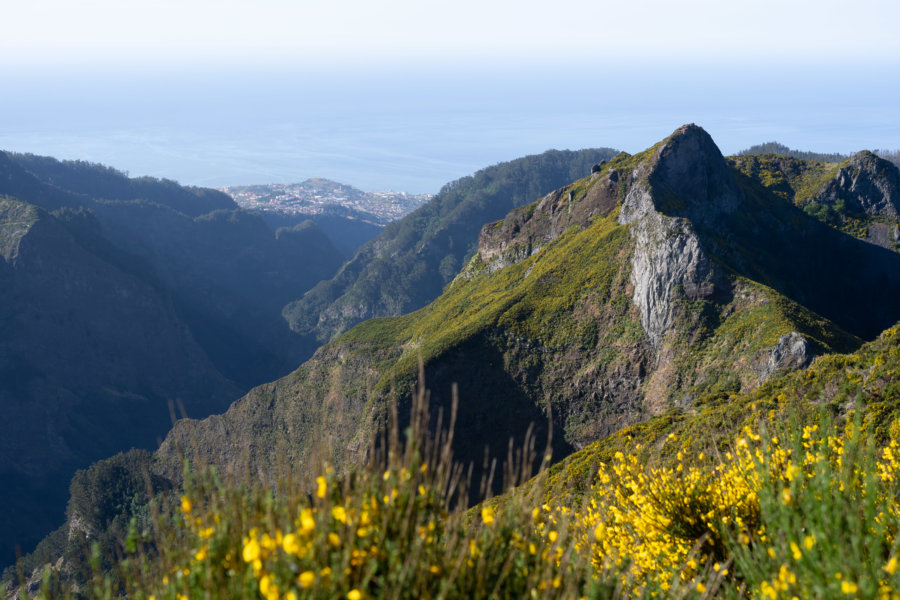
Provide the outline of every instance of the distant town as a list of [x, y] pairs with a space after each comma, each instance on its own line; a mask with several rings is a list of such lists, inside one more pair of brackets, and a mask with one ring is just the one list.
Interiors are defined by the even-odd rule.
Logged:
[[315, 215], [322, 214], [334, 214], [382, 225], [400, 218], [430, 200], [433, 194], [408, 194], [404, 192], [386, 191], [365, 192], [351, 186], [320, 178], [313, 178], [300, 183], [233, 186], [219, 189], [232, 197], [237, 204], [245, 209], [266, 212], [295, 213]]

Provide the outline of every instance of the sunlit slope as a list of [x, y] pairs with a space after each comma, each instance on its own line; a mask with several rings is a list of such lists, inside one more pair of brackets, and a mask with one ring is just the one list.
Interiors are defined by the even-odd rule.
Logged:
[[[684, 408], [754, 388], [778, 369], [802, 367], [817, 354], [855, 348], [861, 342], [851, 331], [875, 327], [891, 307], [843, 318], [845, 328], [796, 301], [841, 284], [817, 281], [826, 273], [858, 282], [860, 294], [846, 292], [837, 301], [813, 297], [814, 303], [839, 316], [842, 306], [874, 302], [868, 291], [898, 283], [866, 265], [873, 253], [889, 267], [897, 261], [894, 253], [861, 242], [820, 223], [732, 169], [702, 129], [689, 125], [641, 155], [618, 157], [595, 172], [483, 228], [476, 255], [438, 299], [421, 310], [399, 317], [368, 320], [319, 350], [313, 358], [288, 377], [254, 390], [223, 416], [178, 425], [164, 446], [163, 455], [199, 439], [198, 451], [214, 463], [246, 458], [253, 464], [270, 464], [279, 455], [303, 462], [311, 448], [326, 439], [337, 464], [351, 458], [366, 444], [390, 397], [407, 398], [421, 358], [434, 403], [449, 406], [451, 385], [458, 384], [460, 401], [458, 451], [462, 459], [480, 461], [486, 445], [501, 453], [510, 437], [521, 439], [529, 423], [536, 422], [539, 439], [555, 424], [554, 444], [559, 457], [628, 425], [678, 407]], [[798, 263], [760, 276], [787, 244]], [[821, 255], [838, 258], [825, 265], [817, 264]]]

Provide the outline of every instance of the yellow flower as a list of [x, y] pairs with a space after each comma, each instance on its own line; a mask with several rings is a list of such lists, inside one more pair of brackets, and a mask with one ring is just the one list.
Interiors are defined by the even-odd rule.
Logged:
[[283, 537], [282, 543], [285, 553], [291, 554], [300, 555], [301, 549], [298, 537], [295, 534], [291, 533]]
[[856, 583], [848, 581], [842, 581], [841, 586], [841, 592], [847, 595], [852, 595], [858, 593], [858, 587]]
[[315, 582], [315, 573], [312, 571], [305, 571], [298, 576], [298, 582], [302, 589], [307, 589], [313, 586]]
[[334, 519], [342, 523], [346, 523], [347, 519], [346, 513], [345, 509], [341, 506], [336, 506], [332, 508], [332, 515]]
[[336, 547], [340, 546], [340, 537], [335, 533], [333, 532], [328, 534], [328, 542], [332, 547]]
[[488, 507], [484, 507], [481, 512], [482, 518], [485, 525], [491, 526], [494, 522], [494, 513], [492, 508]]
[[213, 534], [215, 529], [211, 527], [207, 527], [200, 530], [199, 530], [198, 534], [200, 538], [206, 539], [210, 538]]
[[355, 589], [353, 589], [348, 592], [346, 596], [347, 600], [361, 600], [362, 598], [362, 594], [359, 590]]
[[194, 557], [196, 561], [201, 561], [205, 560], [207, 556], [207, 552], [205, 547], [202, 548], [201, 548], [195, 553]]
[[816, 541], [814, 536], [810, 535], [804, 538], [804, 543], [803, 541], [804, 546], [807, 550], [811, 550], [815, 545]]
[[798, 546], [795, 542], [790, 542], [790, 547], [794, 560], [798, 560], [802, 558], [802, 554]]
[[315, 522], [312, 509], [304, 508], [301, 512], [299, 520], [300, 522], [301, 533], [308, 536], [315, 528]]
[[892, 557], [888, 562], [882, 569], [890, 575], [894, 575], [898, 568], [898, 561], [896, 557]]
[[193, 505], [190, 499], [186, 496], [181, 496], [181, 508], [184, 513], [188, 514], [192, 512]]
[[260, 593], [268, 600], [278, 600], [279, 596], [278, 585], [272, 581], [269, 575], [263, 575], [259, 581], [259, 585]]
[[242, 554], [244, 561], [249, 563], [258, 559], [260, 555], [260, 547], [258, 542], [254, 537], [245, 542]]
[[696, 588], [697, 592], [702, 594], [705, 593], [706, 589], [705, 585], [701, 582], [697, 582]]
[[320, 476], [316, 478], [317, 486], [317, 490], [316, 494], [318, 498], [324, 498], [326, 494], [327, 490], [327, 482], [325, 476]]

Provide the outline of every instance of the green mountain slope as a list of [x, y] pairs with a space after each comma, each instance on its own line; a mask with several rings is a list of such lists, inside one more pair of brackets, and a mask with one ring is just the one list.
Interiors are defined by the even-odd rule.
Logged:
[[835, 419], [853, 419], [856, 412], [864, 429], [879, 445], [900, 435], [900, 324], [887, 329], [877, 338], [850, 354], [831, 354], [819, 357], [807, 368], [782, 374], [748, 393], [731, 395], [726, 399], [693, 407], [689, 410], [673, 410], [642, 423], [623, 429], [576, 452], [551, 468], [546, 481], [547, 500], [558, 504], [571, 495], [577, 496], [593, 484], [597, 464], [610, 462], [617, 451], [641, 452], [641, 459], [655, 463], [673, 463], [676, 456], [657, 451], [670, 434], [679, 441], [678, 449], [688, 456], [728, 451], [741, 430], [748, 425], [755, 427], [761, 422], [777, 423], [788, 419], [801, 423], [816, 423], [823, 413]]
[[617, 430], [679, 406], [687, 407], [754, 388], [778, 369], [804, 366], [817, 353], [850, 350], [900, 317], [900, 308], [889, 299], [900, 290], [900, 256], [824, 225], [737, 170], [723, 158], [708, 135], [698, 127], [686, 126], [653, 148], [636, 156], [620, 155], [597, 172], [510, 214], [503, 221], [484, 226], [476, 255], [439, 298], [425, 308], [400, 317], [368, 320], [321, 349], [292, 375], [252, 391], [224, 415], [178, 423], [160, 451], [165, 457], [194, 444], [205, 459], [216, 465], [249, 458], [253, 469], [264, 469], [286, 453], [301, 464], [313, 447], [326, 439], [336, 464], [351, 459], [383, 417], [387, 398], [406, 398], [421, 356], [434, 404], [449, 406], [451, 384], [458, 383], [460, 402], [456, 451], [461, 459], [479, 462], [487, 445], [501, 455], [510, 436], [521, 440], [528, 422], [535, 421], [540, 438], [553, 420], [558, 457]]
[[486, 222], [500, 218], [509, 211], [590, 172], [592, 165], [612, 157], [616, 152], [609, 149], [576, 151], [551, 151], [496, 165], [446, 185], [436, 197], [409, 215], [385, 227], [384, 231], [360, 248], [332, 279], [322, 282], [299, 299], [285, 306], [284, 314], [294, 330], [325, 342], [360, 322], [371, 317], [395, 316], [420, 308], [435, 298], [472, 255], [480, 228]]
[[757, 155], [771, 154], [800, 159], [804, 161], [831, 162], [842, 162], [848, 159], [848, 155], [837, 153], [819, 153], [792, 149], [785, 145], [778, 142], [774, 141], [755, 145], [747, 149], [740, 151], [737, 155], [743, 157]]
[[[261, 480], [288, 467], [305, 474], [311, 461], [326, 460], [337, 467], [365, 459], [373, 434], [383, 425], [391, 399], [406, 404], [421, 360], [433, 407], [449, 410], [456, 385], [459, 402], [454, 450], [458, 459], [475, 464], [477, 476], [488, 447], [492, 456], [505, 456], [509, 438], [521, 444], [529, 424], [534, 424], [538, 448], [553, 429], [554, 458], [560, 460], [582, 448], [612, 448], [606, 440], [622, 440], [620, 432], [662, 431], [662, 424], [688, 419], [712, 407], [728, 413], [732, 399], [752, 395], [761, 385], [770, 390], [779, 374], [807, 366], [816, 355], [851, 351], [900, 318], [900, 307], [892, 300], [900, 289], [900, 254], [845, 233], [839, 222], [823, 222], [798, 206], [799, 189], [815, 188], [807, 197], [819, 197], [838, 178], [841, 167], [798, 162], [782, 188], [734, 159], [724, 159], [705, 131], [691, 124], [639, 155], [620, 154], [600, 169], [482, 227], [475, 254], [435, 301], [414, 312], [398, 317], [370, 319], [331, 341], [292, 374], [252, 390], [222, 415], [178, 422], [153, 458], [154, 474], [177, 482], [183, 454], [201, 464], [219, 465]], [[868, 203], [880, 206], [894, 193], [889, 173], [865, 194]], [[570, 462], [588, 472], [592, 454], [574, 454]], [[694, 422], [695, 432], [718, 425], [716, 414]], [[577, 475], [560, 475], [563, 486]]]

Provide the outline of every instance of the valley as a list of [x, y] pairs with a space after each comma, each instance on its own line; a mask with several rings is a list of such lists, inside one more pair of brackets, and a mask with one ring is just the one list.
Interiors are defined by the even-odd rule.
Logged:
[[[184, 463], [226, 474], [238, 485], [262, 491], [293, 480], [301, 504], [324, 486], [349, 485], [386, 443], [382, 437], [390, 425], [434, 433], [437, 422], [405, 416], [426, 394], [432, 412], [454, 417], [455, 432], [446, 449], [477, 481], [514, 463], [507, 448], [547, 448], [520, 459], [523, 472], [549, 466], [542, 479], [518, 481], [549, 500], [548, 514], [574, 503], [597, 482], [595, 466], [632, 453], [660, 468], [726, 448], [748, 423], [796, 418], [812, 424], [823, 406], [837, 422], [856, 416], [881, 445], [894, 438], [900, 411], [893, 370], [900, 289], [900, 169], [872, 152], [801, 158], [770, 153], [723, 156], [710, 135], [697, 125], [684, 125], [650, 148], [633, 155], [613, 150], [551, 151], [495, 165], [452, 183], [404, 217], [340, 246], [314, 219], [275, 226], [217, 192], [129, 178], [106, 168], [7, 154], [0, 207], [0, 278], [6, 278], [1, 400], [17, 424], [53, 424], [47, 428], [10, 427], [0, 454], [14, 495], [3, 502], [26, 504], [31, 484], [38, 493], [52, 464], [56, 479], [74, 474], [64, 525], [48, 536], [24, 562], [29, 573], [50, 562], [61, 579], [76, 577], [79, 549], [93, 539], [112, 546], [145, 518], [152, 495], [175, 498], [192, 484]], [[66, 496], [57, 485], [40, 524], [26, 533], [15, 521], [3, 525], [7, 541], [46, 535]], [[494, 507], [516, 499], [497, 476], [484, 490], [469, 489], [467, 501], [507, 492]], [[169, 428], [161, 417], [178, 400], [189, 414]], [[77, 434], [89, 431], [105, 443], [76, 447]], [[22, 450], [45, 434], [41, 452]], [[677, 455], [665, 445], [669, 439], [684, 440]], [[493, 523], [493, 508], [482, 508], [484, 526]]]

